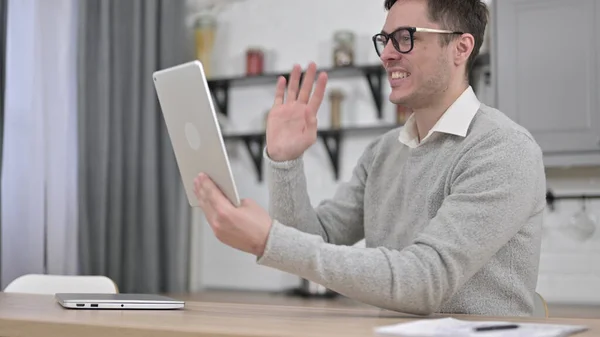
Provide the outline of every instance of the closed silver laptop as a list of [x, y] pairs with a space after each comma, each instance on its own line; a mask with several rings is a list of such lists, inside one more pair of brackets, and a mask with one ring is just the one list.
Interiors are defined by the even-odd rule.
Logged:
[[66, 308], [75, 309], [121, 309], [125, 310], [130, 309], [179, 309], [184, 307], [185, 302], [165, 296], [152, 294], [133, 294], [119, 293], [115, 294], [95, 293], [56, 293], [55, 298], [60, 305]]

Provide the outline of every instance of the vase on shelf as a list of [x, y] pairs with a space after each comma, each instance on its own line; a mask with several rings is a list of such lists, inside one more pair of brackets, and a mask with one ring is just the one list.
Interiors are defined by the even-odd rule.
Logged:
[[344, 93], [339, 88], [335, 88], [331, 90], [329, 95], [331, 107], [330, 116], [331, 119], [330, 126], [333, 129], [339, 129], [341, 126], [341, 109], [342, 101], [344, 98]]

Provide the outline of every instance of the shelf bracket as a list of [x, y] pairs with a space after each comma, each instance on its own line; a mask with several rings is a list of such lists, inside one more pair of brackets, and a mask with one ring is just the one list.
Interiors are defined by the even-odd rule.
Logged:
[[376, 70], [365, 70], [364, 74], [368, 82], [373, 99], [377, 110], [378, 118], [382, 120], [383, 114], [383, 94], [382, 90], [383, 82], [382, 76], [383, 76], [383, 69], [378, 69]]
[[326, 149], [331, 162], [334, 173], [335, 180], [339, 180], [339, 159], [341, 139], [341, 132], [337, 130], [336, 131], [324, 133], [320, 133], [319, 136], [323, 143]]
[[249, 135], [247, 136], [243, 136], [243, 140], [246, 146], [254, 164], [257, 174], [259, 183], [263, 181], [263, 172], [262, 168], [263, 160], [263, 151], [265, 144], [265, 139], [263, 135]]
[[219, 110], [222, 114], [226, 116], [228, 115], [229, 89], [229, 81], [216, 81], [210, 85], [213, 96], [216, 104]]

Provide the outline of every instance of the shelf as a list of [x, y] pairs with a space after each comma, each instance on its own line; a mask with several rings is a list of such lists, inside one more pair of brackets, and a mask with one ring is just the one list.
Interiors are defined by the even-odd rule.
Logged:
[[[227, 116], [228, 113], [229, 89], [235, 86], [244, 86], [266, 84], [275, 86], [278, 76], [284, 76], [288, 81], [290, 73], [268, 73], [263, 75], [230, 77], [224, 78], [213, 78], [208, 80], [208, 84], [220, 112]], [[345, 67], [319, 69], [318, 72], [327, 72], [329, 79], [359, 76], [364, 76], [368, 82], [370, 90], [377, 112], [379, 120], [382, 118], [383, 100], [383, 77], [385, 74], [385, 69], [380, 65], [358, 65]], [[304, 77], [304, 73], [300, 76]]]
[[[344, 127], [337, 129], [321, 129], [316, 132], [319, 139], [323, 144], [328, 154], [334, 173], [335, 180], [339, 180], [339, 158], [342, 135], [344, 134], [362, 132], [377, 132], [388, 131], [401, 126], [393, 124], [383, 124], [379, 125], [359, 126]], [[225, 133], [222, 137], [226, 140], [242, 140], [250, 154], [257, 173], [258, 181], [262, 183], [263, 177], [262, 167], [263, 153], [265, 145], [265, 137], [264, 130], [260, 132], [236, 133]]]
[[590, 199], [600, 199], [600, 194], [585, 194], [559, 195], [555, 195], [551, 190], [547, 190], [546, 197], [546, 202], [550, 210], [554, 210], [555, 206], [555, 201], [562, 200], [581, 200], [584, 202]]

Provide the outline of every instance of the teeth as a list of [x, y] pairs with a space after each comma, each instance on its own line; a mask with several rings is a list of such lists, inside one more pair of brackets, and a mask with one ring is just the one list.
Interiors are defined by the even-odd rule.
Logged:
[[405, 72], [401, 72], [397, 71], [398, 72], [392, 72], [391, 77], [393, 79], [402, 79], [407, 77], [410, 76], [410, 73]]

